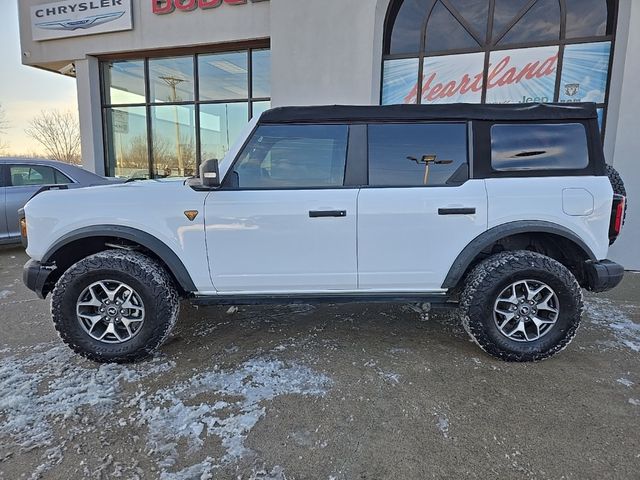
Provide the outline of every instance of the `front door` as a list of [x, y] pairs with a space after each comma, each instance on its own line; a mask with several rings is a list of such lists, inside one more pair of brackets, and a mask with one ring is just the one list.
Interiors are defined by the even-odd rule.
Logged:
[[324, 292], [353, 290], [357, 289], [356, 212], [358, 190], [343, 187], [349, 128], [345, 125], [261, 125], [256, 130], [226, 177], [222, 188], [210, 194], [206, 201], [206, 234], [210, 271], [214, 287], [221, 293], [243, 293]]
[[450, 268], [457, 256], [470, 242], [487, 229], [487, 198], [484, 180], [469, 180], [467, 137], [467, 125], [463, 123], [415, 124], [382, 124], [369, 126], [369, 187], [361, 190], [358, 202], [358, 238], [359, 286], [361, 290], [378, 290], [408, 292], [438, 292]]

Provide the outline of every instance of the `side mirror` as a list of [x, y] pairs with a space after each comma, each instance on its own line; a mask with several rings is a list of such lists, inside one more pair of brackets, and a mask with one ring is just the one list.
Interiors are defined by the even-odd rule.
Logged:
[[206, 188], [211, 189], [219, 188], [221, 183], [219, 169], [219, 164], [217, 159], [211, 159], [202, 163], [200, 170], [200, 177], [202, 186]]

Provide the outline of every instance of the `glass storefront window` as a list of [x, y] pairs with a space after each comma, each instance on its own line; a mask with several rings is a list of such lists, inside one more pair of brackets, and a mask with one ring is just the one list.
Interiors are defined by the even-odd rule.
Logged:
[[271, 109], [271, 102], [269, 101], [260, 101], [256, 102], [253, 102], [252, 107], [252, 118], [256, 116], [260, 115], [267, 110]]
[[102, 66], [102, 72], [105, 83], [110, 88], [106, 88], [104, 94], [106, 104], [137, 104], [145, 102], [145, 86], [144, 61], [119, 61], [117, 62], [105, 62]]
[[237, 52], [235, 53], [229, 53], [209, 55], [201, 55], [198, 57], [200, 98], [201, 101], [213, 101], [229, 99], [244, 99], [248, 98], [248, 56], [247, 52]]
[[233, 143], [247, 122], [248, 112], [248, 104], [244, 102], [235, 102], [237, 103], [214, 104], [202, 105], [200, 109], [201, 161], [212, 159], [216, 159], [221, 160], [229, 150]]
[[270, 50], [254, 50], [252, 53], [252, 94], [253, 98], [266, 98], [271, 96], [271, 59]]
[[587, 102], [604, 103], [605, 99], [611, 49], [611, 42], [592, 43], [568, 45], [565, 49], [564, 55], [562, 76], [559, 99], [562, 102]]
[[106, 169], [109, 174], [128, 178], [195, 176], [201, 161], [211, 158], [221, 159], [229, 150], [252, 115], [257, 115], [270, 108], [271, 86], [270, 50], [263, 48], [223, 53], [209, 53], [134, 60], [101, 62]]
[[178, 102], [186, 102], [194, 100], [194, 75], [193, 56], [184, 57], [153, 59], [149, 60], [150, 92], [151, 101], [155, 103]]
[[153, 132], [153, 139], [152, 150], [155, 177], [189, 177], [195, 173], [196, 161], [196, 142], [195, 107], [191, 105], [168, 105], [164, 106], [151, 107], [151, 128]]
[[595, 102], [602, 118], [606, 118], [611, 56], [613, 50], [618, 4], [618, 0], [391, 0], [385, 22], [381, 104], [421, 104], [457, 102], [486, 103]]
[[556, 79], [558, 59], [558, 47], [539, 47], [534, 48], [500, 51], [495, 51], [491, 53], [486, 99], [487, 103], [540, 103], [553, 102]]
[[105, 109], [106, 141], [106, 148], [108, 156], [111, 160], [109, 164], [108, 175], [127, 178], [149, 178], [148, 140], [147, 129], [147, 117], [145, 107], [117, 107]]

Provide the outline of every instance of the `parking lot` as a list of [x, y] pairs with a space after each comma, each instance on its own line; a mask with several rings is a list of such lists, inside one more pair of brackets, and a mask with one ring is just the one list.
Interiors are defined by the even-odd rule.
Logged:
[[589, 295], [583, 327], [570, 347], [556, 358], [539, 364], [508, 364], [488, 358], [466, 337], [455, 312], [432, 314], [426, 322], [409, 305], [310, 305], [196, 309], [184, 303], [177, 331], [154, 359], [134, 365], [97, 365], [74, 356], [61, 344], [49, 319], [49, 303], [38, 299], [22, 285], [21, 275], [26, 256], [20, 248], [0, 249], [0, 478], [251, 479], [417, 479], [434, 478], [639, 479], [640, 459], [640, 275], [630, 273], [621, 287], [607, 295]]

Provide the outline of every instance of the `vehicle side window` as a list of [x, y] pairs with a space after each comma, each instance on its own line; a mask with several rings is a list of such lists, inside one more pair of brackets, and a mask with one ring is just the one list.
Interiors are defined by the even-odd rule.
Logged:
[[234, 167], [232, 174], [235, 177], [232, 182], [237, 188], [246, 189], [309, 188], [318, 187], [337, 187], [343, 185], [344, 179], [348, 138], [348, 125], [264, 125], [258, 127], [249, 142], [245, 147]]
[[55, 175], [55, 183], [58, 185], [64, 185], [72, 183], [71, 179], [57, 169], [54, 169]]
[[469, 178], [467, 138], [467, 125], [462, 123], [424, 124], [410, 124], [382, 124], [369, 126], [369, 185], [374, 186], [404, 187], [427, 186], [443, 186], [461, 184]]
[[39, 165], [14, 165], [9, 167], [10, 173], [10, 178], [11, 186], [29, 186], [48, 185], [67, 184], [72, 181], [62, 173], [51, 167]]
[[587, 167], [589, 163], [589, 155], [586, 128], [581, 124], [496, 124], [491, 128], [492, 168], [496, 171], [562, 170], [581, 170]]

